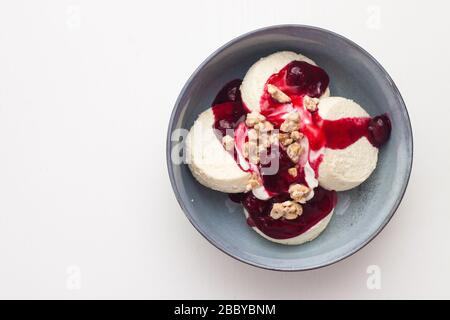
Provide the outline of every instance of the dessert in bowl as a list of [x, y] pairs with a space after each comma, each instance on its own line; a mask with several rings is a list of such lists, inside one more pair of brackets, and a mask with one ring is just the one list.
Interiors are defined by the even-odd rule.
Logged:
[[[258, 266], [280, 270], [303, 270], [332, 263], [354, 252], [375, 236], [387, 222], [397, 206], [405, 189], [411, 164], [412, 139], [406, 110], [397, 90], [383, 69], [363, 50], [342, 37], [320, 29], [298, 26], [282, 26], [260, 30], [232, 41], [210, 57], [194, 74], [180, 96], [169, 127], [170, 138], [169, 173], [179, 201], [194, 226], [219, 248], [239, 259]], [[178, 144], [172, 132], [176, 127], [190, 130], [183, 142], [185, 164], [173, 165], [173, 147]], [[392, 174], [397, 169], [397, 178]]]
[[280, 244], [297, 245], [313, 240], [325, 229], [331, 219], [337, 200], [336, 191], [345, 191], [356, 187], [365, 181], [376, 167], [379, 148], [388, 141], [391, 129], [390, 121], [387, 115], [372, 117], [357, 103], [347, 98], [330, 96], [329, 75], [313, 61], [301, 54], [289, 51], [280, 51], [260, 59], [252, 65], [242, 80], [236, 79], [228, 83], [219, 91], [210, 108], [202, 113], [191, 128], [186, 141], [187, 162], [195, 178], [203, 185], [215, 190], [228, 193], [231, 200], [241, 203], [249, 226], [266, 239]]

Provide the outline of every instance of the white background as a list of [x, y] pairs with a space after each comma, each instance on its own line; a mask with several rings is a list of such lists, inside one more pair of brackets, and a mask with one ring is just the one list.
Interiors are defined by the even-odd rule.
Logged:
[[[450, 178], [450, 104], [438, 99], [450, 91], [450, 32], [449, 5], [444, 1], [423, 1], [419, 4], [408, 1], [263, 1], [80, 1], [5, 1], [0, 3], [0, 298], [395, 298], [450, 298], [450, 190], [448, 182]], [[338, 264], [311, 272], [283, 273], [261, 270], [235, 261], [212, 246], [191, 226], [179, 207], [171, 190], [165, 163], [165, 135], [170, 114], [178, 93], [194, 69], [216, 48], [242, 33], [261, 27], [281, 23], [309, 24], [333, 30], [357, 42], [376, 57], [396, 81], [409, 109], [414, 132], [414, 167], [407, 193], [397, 213], [382, 233], [363, 250]], [[369, 290], [366, 284], [369, 265], [378, 265], [381, 271], [381, 290]]]

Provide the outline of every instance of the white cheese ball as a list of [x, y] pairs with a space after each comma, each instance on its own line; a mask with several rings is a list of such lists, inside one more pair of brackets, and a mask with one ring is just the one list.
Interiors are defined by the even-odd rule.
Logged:
[[[245, 103], [246, 107], [252, 111], [260, 111], [260, 99], [264, 92], [264, 87], [270, 76], [277, 73], [287, 65], [293, 61], [304, 61], [313, 65], [317, 65], [314, 61], [300, 54], [289, 51], [281, 51], [260, 59], [260, 60], [253, 64], [247, 72], [240, 88], [243, 102]], [[329, 89], [328, 87], [322, 97], [326, 97], [330, 95]]]
[[[344, 149], [333, 149], [325, 148], [323, 160], [319, 168], [319, 185], [327, 190], [343, 191], [351, 189], [363, 183], [371, 174], [376, 167], [378, 156], [378, 149], [371, 144], [366, 137], [362, 137], [358, 140]], [[328, 97], [320, 101], [319, 106], [319, 114], [323, 119], [334, 120], [351, 117], [369, 117], [369, 115], [360, 105], [349, 99], [338, 97]]]
[[238, 165], [231, 154], [224, 149], [221, 142], [217, 137], [214, 130], [214, 114], [211, 107], [202, 113], [201, 113], [190, 130], [186, 140], [187, 161], [190, 169], [193, 175], [202, 185], [215, 190], [228, 193], [235, 193], [244, 192], [251, 176], [251, 174], [242, 170]]

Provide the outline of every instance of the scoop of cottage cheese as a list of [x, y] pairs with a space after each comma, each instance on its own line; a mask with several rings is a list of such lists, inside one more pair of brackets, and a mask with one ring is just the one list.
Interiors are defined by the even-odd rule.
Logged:
[[[247, 72], [240, 88], [242, 96], [242, 99], [247, 108], [252, 111], [260, 111], [260, 100], [263, 93], [265, 85], [270, 76], [278, 72], [287, 65], [293, 61], [304, 61], [313, 65], [317, 65], [314, 61], [301, 54], [289, 51], [280, 51], [263, 58], [253, 64]], [[326, 97], [331, 94], [328, 87], [322, 97]]]
[[232, 154], [225, 149], [222, 143], [217, 136], [213, 126], [214, 122], [214, 114], [211, 107], [200, 115], [190, 130], [186, 140], [187, 161], [190, 169], [193, 175], [202, 185], [218, 191], [229, 193], [237, 193], [246, 191], [246, 187], [249, 181], [251, 174], [242, 170], [236, 162]]
[[[365, 136], [343, 149], [333, 149], [325, 148], [323, 151], [323, 159], [319, 169], [319, 185], [328, 190], [343, 191], [348, 190], [357, 186], [364, 182], [370, 175], [376, 167], [378, 156], [378, 148], [374, 147]], [[342, 118], [361, 117], [369, 117], [369, 114], [358, 104], [352, 100], [340, 97], [328, 97], [320, 101], [318, 111], [321, 118], [329, 120], [337, 120]]]

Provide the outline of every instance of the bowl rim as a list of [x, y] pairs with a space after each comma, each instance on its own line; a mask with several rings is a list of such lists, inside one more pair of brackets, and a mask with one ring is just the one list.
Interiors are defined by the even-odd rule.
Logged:
[[[166, 163], [171, 184], [177, 200], [183, 212], [195, 229], [209, 242], [218, 249], [229, 256], [237, 260], [252, 266], [274, 271], [283, 271], [292, 272], [313, 270], [329, 266], [345, 259], [351, 256], [363, 248], [379, 235], [392, 218], [399, 206], [405, 194], [410, 179], [413, 162], [413, 133], [409, 114], [405, 103], [400, 93], [398, 88], [388, 73], [380, 63], [368, 52], [360, 46], [351, 40], [335, 32], [320, 27], [298, 24], [280, 24], [260, 28], [247, 32], [229, 41], [217, 49], [212, 53], [198, 66], [185, 83], [179, 94], [172, 111], [169, 122], [166, 140]], [[208, 63], [216, 56], [225, 49], [251, 36], [269, 31], [286, 28], [317, 31], [340, 39], [366, 56], [385, 76], [398, 99], [405, 113], [407, 121], [407, 129], [411, 138], [410, 141], [410, 152], [407, 177], [404, 181], [400, 192], [396, 200], [389, 213], [377, 229], [369, 237], [352, 249], [327, 262], [307, 267], [292, 267], [267, 265], [246, 259], [230, 252], [229, 252], [203, 230], [200, 225], [193, 218], [181, 199], [180, 193], [175, 181], [173, 169], [173, 164], [171, 160], [171, 148], [172, 144], [171, 137], [176, 116], [179, 109], [179, 104], [192, 80], [203, 68]]]

